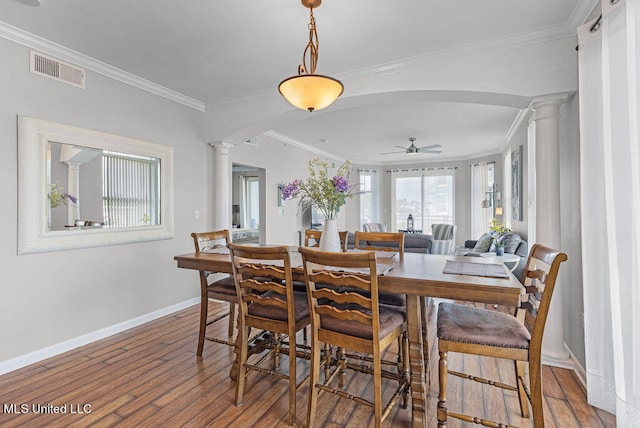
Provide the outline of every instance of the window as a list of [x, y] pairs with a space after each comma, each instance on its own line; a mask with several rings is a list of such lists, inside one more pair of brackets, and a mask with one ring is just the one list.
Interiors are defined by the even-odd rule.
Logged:
[[407, 217], [411, 214], [414, 220], [414, 229], [422, 230], [426, 233], [431, 230], [431, 225], [439, 223], [454, 224], [454, 201], [455, 193], [454, 168], [429, 168], [398, 171], [392, 171], [392, 190], [394, 203], [392, 217], [392, 224], [396, 226], [390, 229], [406, 229]]
[[160, 188], [159, 184], [160, 170], [160, 160], [156, 158], [115, 152], [105, 150], [102, 157], [103, 161], [103, 204], [105, 227], [123, 227], [153, 225], [160, 224]]
[[359, 173], [360, 179], [359, 183], [360, 213], [360, 224], [371, 223], [380, 223], [381, 221], [379, 213], [379, 193], [379, 175], [377, 170], [360, 170]]

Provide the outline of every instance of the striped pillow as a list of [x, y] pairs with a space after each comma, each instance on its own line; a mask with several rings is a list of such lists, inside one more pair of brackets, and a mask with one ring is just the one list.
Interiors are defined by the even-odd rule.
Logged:
[[446, 224], [432, 224], [432, 235], [434, 240], [452, 240], [454, 231], [454, 225]]

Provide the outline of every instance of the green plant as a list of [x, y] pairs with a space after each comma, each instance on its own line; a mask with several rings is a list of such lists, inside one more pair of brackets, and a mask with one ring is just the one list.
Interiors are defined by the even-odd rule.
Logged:
[[495, 218], [494, 217], [491, 221], [490, 226], [490, 230], [497, 233], [499, 235], [500, 235], [504, 233], [512, 231], [502, 223]]

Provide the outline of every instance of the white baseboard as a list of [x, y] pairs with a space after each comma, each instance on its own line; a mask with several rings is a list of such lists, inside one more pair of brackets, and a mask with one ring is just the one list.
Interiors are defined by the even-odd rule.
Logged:
[[565, 342], [564, 349], [567, 354], [566, 358], [554, 358], [546, 356], [543, 353], [542, 360], [542, 364], [566, 369], [574, 371], [582, 384], [586, 387], [586, 372], [584, 368], [576, 358], [569, 348]]
[[4, 374], [76, 348], [110, 336], [170, 314], [183, 309], [200, 303], [200, 297], [196, 297], [182, 302], [108, 327], [50, 346], [29, 353], [6, 361], [0, 362], [0, 375]]
[[567, 346], [565, 343], [565, 348], [570, 355], [570, 359], [573, 365], [573, 369], [583, 386], [586, 388], [586, 371], [585, 369], [576, 358], [575, 356]]

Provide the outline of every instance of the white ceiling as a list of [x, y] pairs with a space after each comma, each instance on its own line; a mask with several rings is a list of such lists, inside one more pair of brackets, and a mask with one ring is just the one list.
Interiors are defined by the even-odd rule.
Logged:
[[[0, 0], [0, 21], [189, 97], [210, 108], [277, 92], [277, 85], [284, 78], [296, 73], [308, 35], [308, 10], [297, 0], [274, 0], [251, 2], [232, 0], [41, 0], [38, 7], [25, 6], [18, 0]], [[593, 8], [597, 0], [326, 0], [314, 13], [320, 42], [318, 73], [344, 79], [429, 55], [461, 47], [511, 39], [552, 38], [572, 34]], [[303, 117], [300, 121], [273, 130], [273, 134], [312, 145], [341, 157], [371, 162], [403, 162], [405, 155], [388, 155], [381, 157], [379, 153], [393, 151], [395, 145], [409, 145], [408, 137], [417, 137], [417, 146], [441, 144], [444, 151], [439, 159], [451, 159], [498, 151], [510, 126], [518, 113], [517, 109], [490, 105], [415, 101], [354, 108]]]

